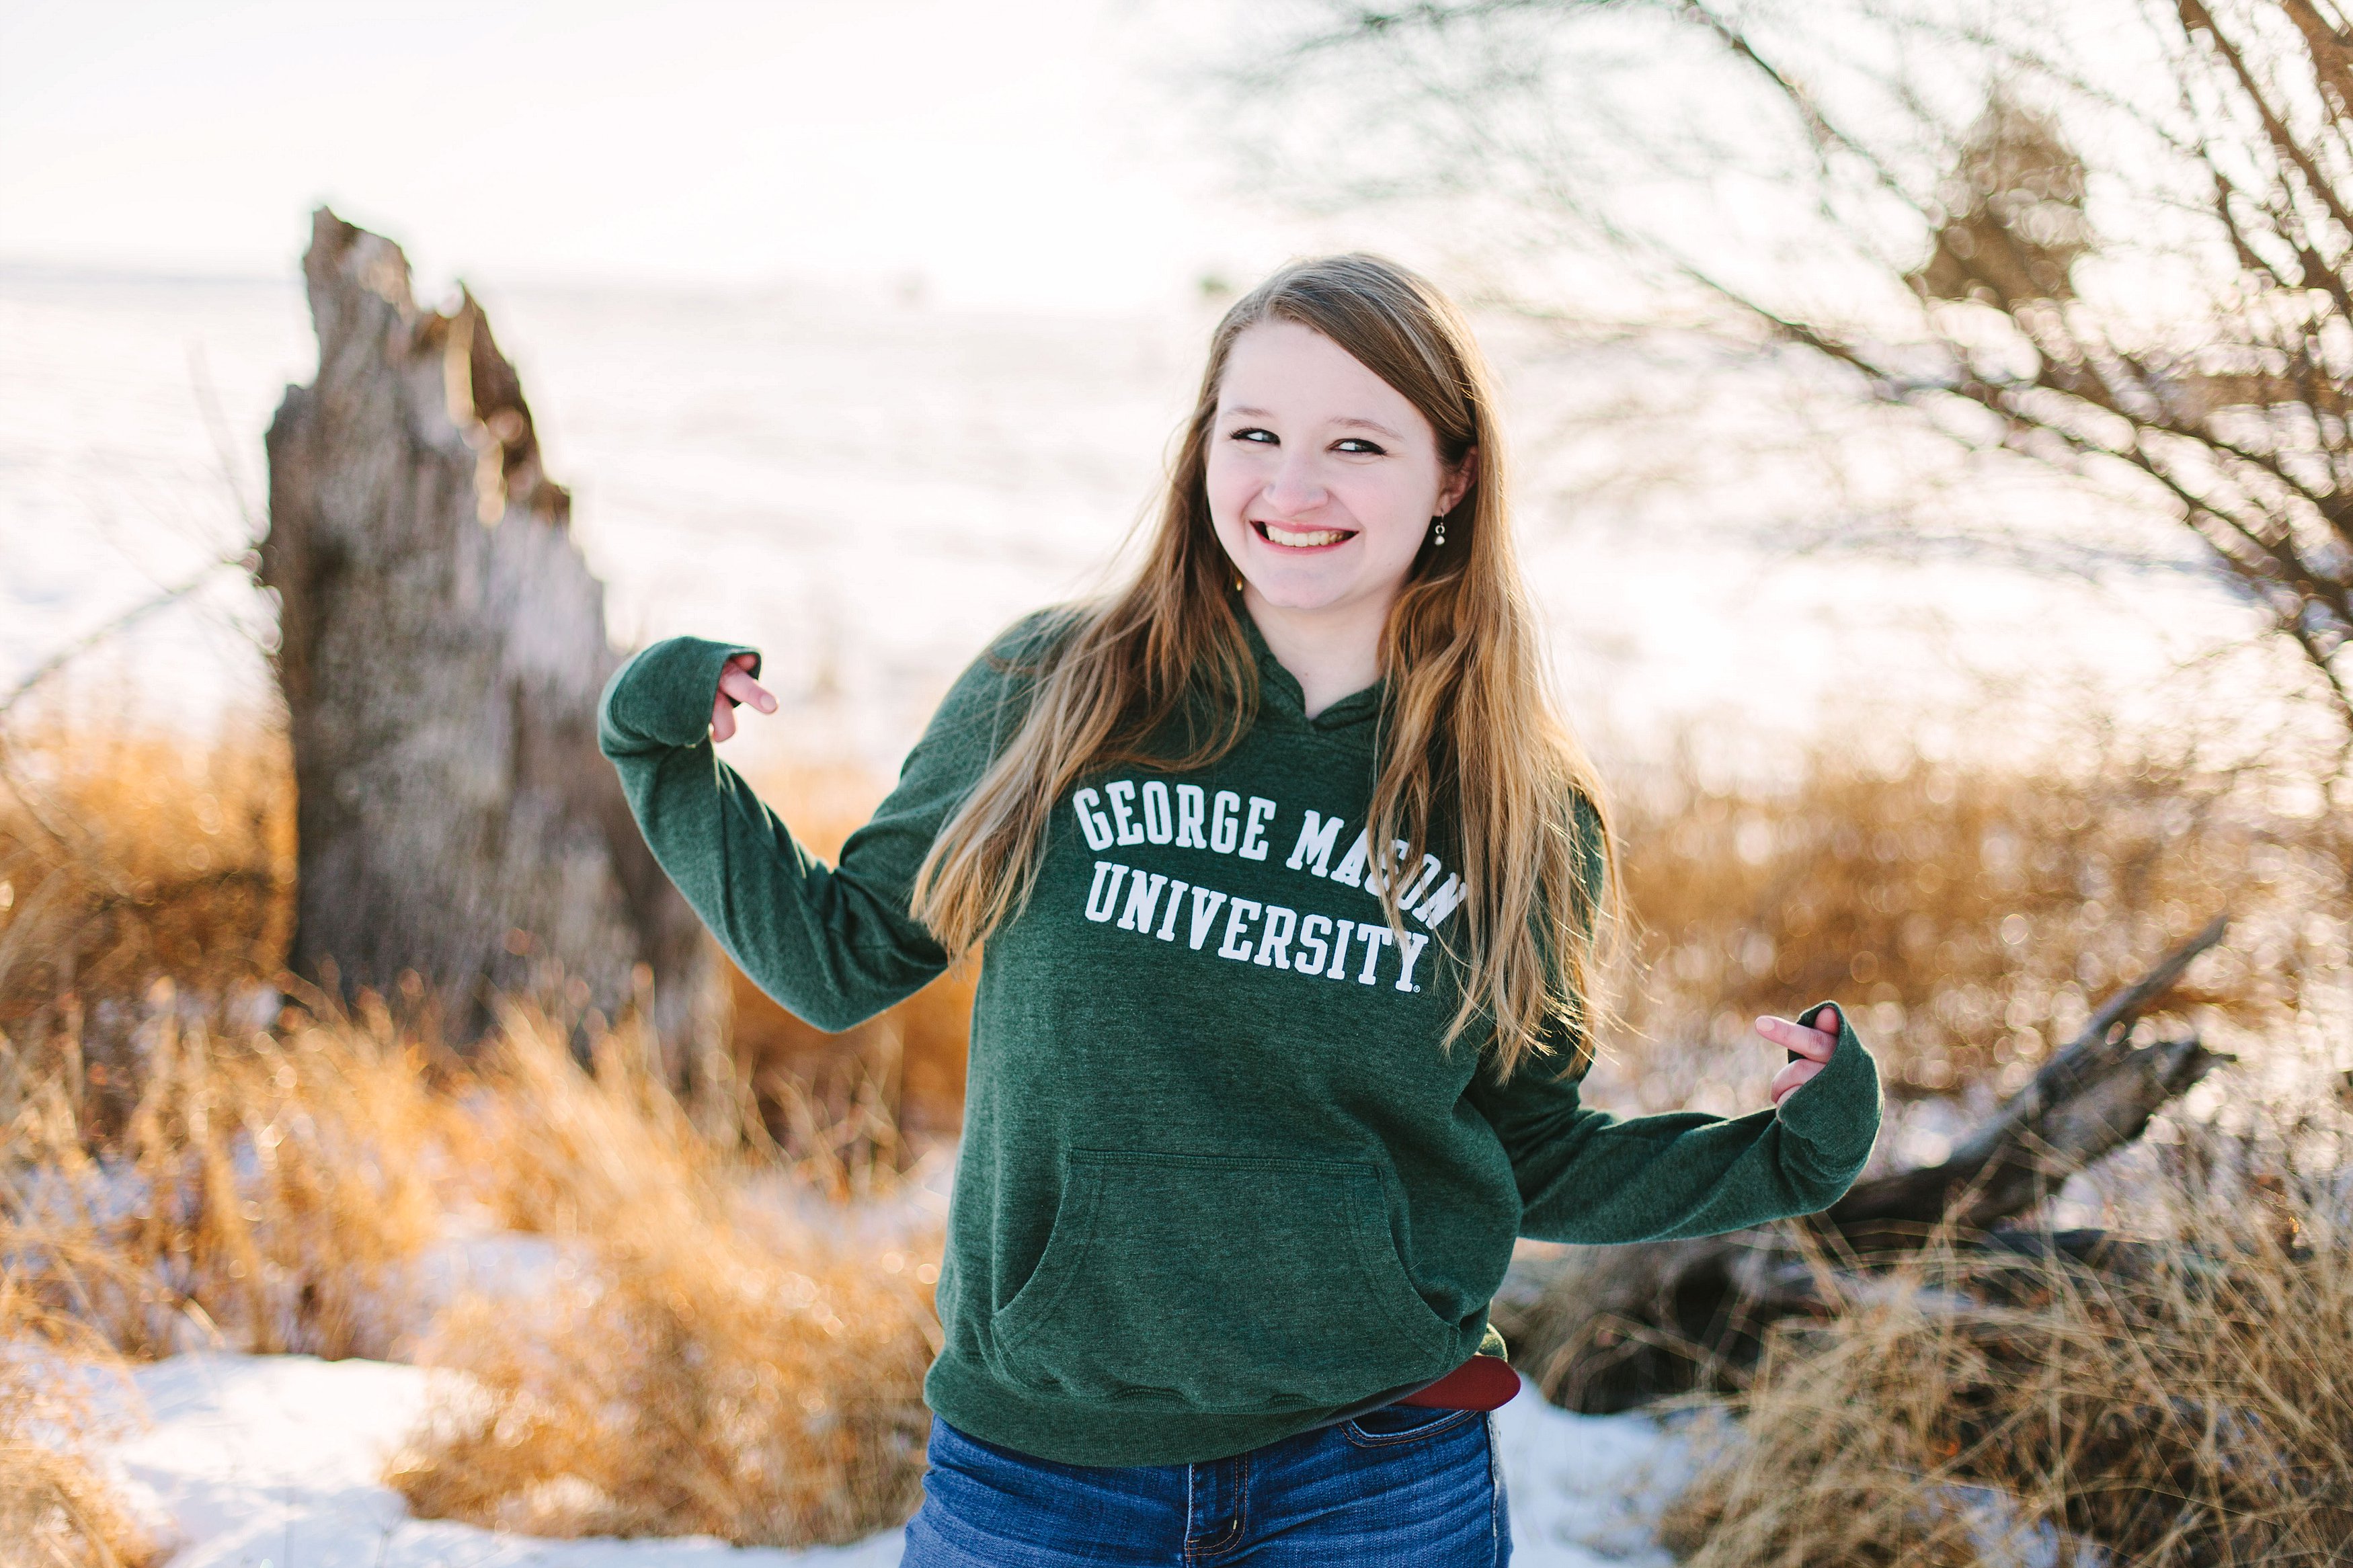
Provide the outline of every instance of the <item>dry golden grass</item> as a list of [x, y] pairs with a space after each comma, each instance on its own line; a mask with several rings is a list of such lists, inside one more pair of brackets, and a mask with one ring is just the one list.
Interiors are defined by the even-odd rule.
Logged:
[[[161, 1008], [141, 1034], [150, 1072], [122, 1134], [102, 1158], [89, 1152], [56, 1070], [0, 1056], [10, 1139], [0, 1240], [11, 1300], [105, 1352], [147, 1358], [207, 1342], [248, 1351], [382, 1356], [414, 1353], [416, 1263], [461, 1214], [558, 1240], [577, 1267], [528, 1299], [469, 1299], [445, 1312], [419, 1358], [465, 1375], [390, 1476], [419, 1513], [553, 1534], [713, 1534], [747, 1545], [848, 1540], [898, 1521], [913, 1501], [926, 1424], [920, 1383], [935, 1348], [936, 1231], [918, 1225], [886, 1241], [850, 1241], [785, 1202], [763, 1205], [751, 1171], [714, 1148], [644, 1066], [644, 1043], [627, 1028], [602, 1037], [593, 1075], [571, 1059], [564, 1022], [515, 1005], [476, 1064], [429, 1064], [375, 1006], [354, 1017], [290, 1014], [280, 1028], [227, 1047]], [[38, 1444], [13, 1448], [0, 1421], [0, 1499], [86, 1476], [70, 1455]], [[103, 1521], [103, 1492], [84, 1485], [73, 1505]]]
[[783, 1208], [764, 1207], [660, 1087], [634, 1068], [644, 1055], [616, 1037], [589, 1074], [572, 1062], [556, 1031], [525, 1009], [510, 1009], [499, 1046], [484, 1067], [478, 1171], [505, 1223], [577, 1245], [586, 1266], [527, 1303], [476, 1299], [448, 1314], [424, 1359], [465, 1374], [389, 1475], [417, 1513], [554, 1535], [709, 1533], [743, 1545], [849, 1541], [902, 1520], [915, 1501], [928, 1424], [920, 1384], [939, 1342], [932, 1298], [940, 1239], [932, 1230], [877, 1246], [849, 1243]]
[[[301, 1026], [277, 1033], [227, 1022], [283, 950], [291, 810], [279, 759], [248, 733], [215, 753], [137, 736], [79, 747], [14, 743], [7, 760], [18, 786], [0, 821], [0, 1250], [19, 1300], [51, 1321], [69, 1321], [111, 1353], [150, 1357], [198, 1342], [328, 1354], [385, 1353], [397, 1329], [399, 1270], [432, 1234], [429, 1176], [418, 1158], [439, 1111], [385, 1027], [339, 1039]], [[201, 990], [183, 991], [168, 975], [177, 971]]]
[[2024, 1548], [2040, 1537], [2044, 1563], [2115, 1563], [2144, 1568], [2345, 1563], [2353, 1531], [2353, 1224], [2336, 1139], [2317, 1179], [2239, 1159], [2177, 1161], [2146, 1215], [2167, 1243], [2141, 1247], [2137, 1268], [2119, 1277], [2074, 1266], [2018, 1261], [2003, 1268], [1941, 1247], [1906, 1266], [1829, 1322], [1775, 1334], [1733, 1426], [1666, 1518], [1665, 1537], [1693, 1568], [1984, 1568], [2031, 1560]]
[[12, 1268], [0, 1263], [0, 1568], [143, 1568], [162, 1555], [157, 1542], [122, 1504], [88, 1456], [88, 1445], [111, 1434], [113, 1425], [99, 1414], [93, 1382], [119, 1378], [119, 1363], [78, 1323], [46, 1310], [20, 1289]]
[[156, 1545], [128, 1512], [86, 1453], [90, 1443], [109, 1434], [93, 1405], [93, 1379], [121, 1376], [121, 1360], [86, 1321], [49, 1305], [44, 1287], [59, 1279], [112, 1279], [116, 1260], [87, 1250], [71, 1237], [51, 1237], [30, 1246], [23, 1224], [31, 1189], [49, 1179], [43, 1157], [69, 1136], [71, 1110], [56, 1076], [38, 1073], [0, 1033], [0, 1568], [137, 1568], [159, 1556]]
[[[0, 737], [0, 1030], [21, 1041], [41, 1037], [79, 1012], [84, 1035], [115, 1041], [155, 980], [168, 977], [185, 994], [224, 997], [240, 983], [271, 978], [281, 964], [292, 921], [293, 789], [283, 739], [252, 719], [230, 719], [217, 742], [197, 745], [173, 732], [18, 723]], [[109, 1063], [91, 1061], [102, 1094]]]
[[463, 1125], [453, 1106], [427, 1088], [417, 1051], [393, 1044], [388, 1027], [290, 1018], [286, 1028], [225, 1043], [199, 1021], [185, 1022], [165, 993], [136, 1035], [144, 1070], [121, 1131], [102, 1142], [79, 1123], [70, 1087], [74, 1038], [52, 1037], [45, 1059], [9, 1058], [20, 1107], [6, 1161], [13, 1169], [0, 1233], [20, 1267], [19, 1285], [46, 1310], [75, 1317], [121, 1353], [143, 1359], [208, 1342], [257, 1352], [387, 1356], [404, 1333], [407, 1266], [438, 1233], [442, 1213], [436, 1178]]
[[1786, 788], [1709, 785], [1687, 764], [1641, 779], [1620, 801], [1628, 901], [1638, 928], [1623, 1053], [1655, 1102], [1684, 1104], [1748, 1035], [1751, 1018], [1835, 995], [1852, 1005], [1897, 1097], [1953, 1093], [1976, 1083], [2008, 1093], [2083, 1023], [2096, 1002], [2224, 910], [2237, 917], [2228, 946], [2201, 963], [2176, 1005], [2252, 1031], [2275, 1026], [2295, 1013], [2306, 973], [2332, 962], [2345, 937], [2347, 843], [2332, 816], [2279, 810], [2262, 783], [2140, 755], [2098, 754], [2075, 771], [1956, 767], [1914, 758], [1883, 770], [1828, 743], [1813, 748]]

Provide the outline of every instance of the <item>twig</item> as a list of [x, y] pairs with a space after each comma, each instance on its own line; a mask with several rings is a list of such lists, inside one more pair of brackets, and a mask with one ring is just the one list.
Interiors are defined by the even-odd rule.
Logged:
[[60, 849], [70, 847], [67, 834], [42, 808], [33, 791], [15, 770], [4, 728], [10, 714], [26, 696], [79, 656], [152, 615], [190, 595], [223, 566], [237, 566], [250, 572], [255, 546], [249, 542], [236, 554], [214, 560], [185, 579], [58, 648], [25, 676], [0, 700], [0, 781], [33, 821]]
[[191, 340], [187, 351], [192, 392], [218, 463], [222, 479], [228, 489], [249, 537], [258, 538], [263, 531], [264, 519], [245, 482], [245, 471], [236, 457], [237, 447], [209, 373], [208, 361], [201, 340]]
[[0, 701], [0, 722], [4, 722], [19, 700], [73, 659], [159, 610], [186, 596], [203, 584], [215, 572], [232, 565], [249, 570], [255, 546], [249, 541], [234, 554], [215, 559], [184, 580], [60, 647], [26, 675]]
[[2000, 1148], [2046, 1111], [2084, 1090], [2094, 1075], [2094, 1068], [2110, 1065], [2116, 1057], [2120, 1030], [2126, 1035], [2140, 1015], [2172, 989], [2193, 960], [2220, 942], [2228, 929], [2229, 916], [2218, 915], [2200, 932], [2099, 1007], [2077, 1037], [2040, 1068], [2031, 1080], [1954, 1153], [1950, 1163], [1957, 1166], [1972, 1160], [1989, 1162]]

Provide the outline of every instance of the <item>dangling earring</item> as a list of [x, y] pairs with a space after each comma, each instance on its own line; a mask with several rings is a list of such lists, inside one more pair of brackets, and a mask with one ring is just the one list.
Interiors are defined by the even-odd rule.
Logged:
[[1241, 592], [1243, 587], [1243, 578], [1237, 569], [1233, 581], [1233, 590], [1238, 593]]
[[1446, 543], [1445, 518], [1441, 515], [1433, 517], [1432, 521], [1434, 526], [1433, 542], [1434, 547], [1441, 547]]

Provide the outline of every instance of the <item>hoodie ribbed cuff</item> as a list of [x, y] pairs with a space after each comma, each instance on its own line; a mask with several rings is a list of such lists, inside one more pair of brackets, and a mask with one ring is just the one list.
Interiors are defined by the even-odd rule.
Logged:
[[[1881, 1088], [1876, 1064], [1853, 1030], [1850, 1008], [1839, 1004], [1839, 1041], [1823, 1070], [1783, 1098], [1778, 1110], [1784, 1127], [1809, 1145], [1825, 1165], [1860, 1167], [1870, 1152], [1881, 1122]], [[1810, 1028], [1822, 1009], [1834, 1005], [1825, 1001], [1808, 1008], [1796, 1021]]]
[[622, 666], [608, 682], [600, 702], [599, 743], [607, 755], [639, 751], [647, 745], [682, 747], [698, 744], [707, 738], [720, 677], [732, 658], [748, 653], [754, 658], [751, 672], [756, 678], [759, 668], [756, 649], [681, 636], [649, 647]]

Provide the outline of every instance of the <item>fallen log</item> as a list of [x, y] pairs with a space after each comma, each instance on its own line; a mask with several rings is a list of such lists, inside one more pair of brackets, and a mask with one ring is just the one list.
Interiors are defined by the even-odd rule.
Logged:
[[2140, 1135], [2158, 1110], [2204, 1077], [2221, 1059], [2193, 1037], [2134, 1047], [2129, 1039], [2135, 1023], [2176, 984], [2191, 962], [2222, 940], [2228, 919], [2220, 917], [2100, 1008], [2073, 1041], [2042, 1067], [2028, 1085], [1975, 1130], [1939, 1164], [1859, 1184], [1819, 1222], [1854, 1247], [1872, 1247], [1915, 1241], [1941, 1225], [1978, 1231], [2025, 1211], [2066, 1177]]
[[1555, 1402], [1587, 1413], [1608, 1413], [1698, 1386], [1735, 1383], [1774, 1321], [1830, 1311], [1868, 1289], [1868, 1272], [1939, 1235], [1962, 1245], [2015, 1253], [2058, 1252], [2091, 1266], [2133, 1266], [2135, 1246], [2084, 1231], [2031, 1243], [1991, 1227], [2032, 1209], [2069, 1176], [2139, 1137], [2158, 1111], [2225, 1059], [2193, 1036], [2135, 1045], [2134, 1026], [2174, 988], [2191, 962], [2221, 941], [2228, 921], [2221, 917], [2103, 1004], [2077, 1036], [1939, 1163], [1859, 1183], [1838, 1205], [1798, 1231], [1777, 1229], [1641, 1247], [1568, 1248], [1517, 1260], [1495, 1302], [1494, 1321], [1514, 1346], [1514, 1361]]

